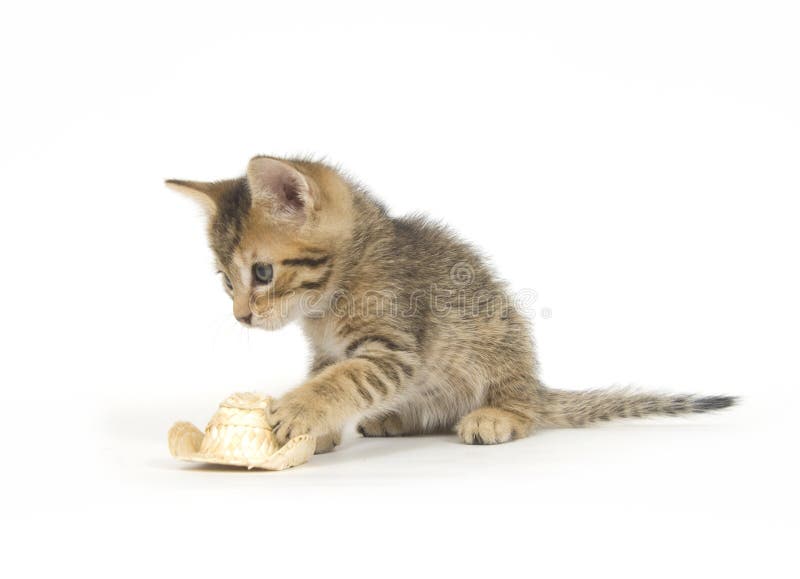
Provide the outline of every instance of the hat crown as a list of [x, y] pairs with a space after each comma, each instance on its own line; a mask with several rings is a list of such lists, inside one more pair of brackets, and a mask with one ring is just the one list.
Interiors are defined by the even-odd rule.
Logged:
[[200, 452], [208, 457], [227, 460], [243, 460], [253, 463], [260, 462], [278, 450], [277, 441], [266, 419], [266, 410], [270, 401], [269, 397], [253, 393], [237, 393], [224, 400], [207, 425]]

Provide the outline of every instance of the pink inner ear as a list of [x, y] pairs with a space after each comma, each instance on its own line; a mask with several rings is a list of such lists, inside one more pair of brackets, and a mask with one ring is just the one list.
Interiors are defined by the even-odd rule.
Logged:
[[251, 160], [248, 169], [248, 180], [253, 194], [257, 197], [263, 197], [272, 206], [272, 210], [276, 215], [285, 214], [295, 217], [301, 215], [307, 202], [308, 186], [303, 176], [289, 165], [275, 159], [264, 157], [256, 157]]
[[281, 196], [281, 202], [289, 211], [298, 211], [304, 207], [304, 202], [300, 190], [301, 186], [292, 176], [286, 176], [289, 177], [280, 184]]

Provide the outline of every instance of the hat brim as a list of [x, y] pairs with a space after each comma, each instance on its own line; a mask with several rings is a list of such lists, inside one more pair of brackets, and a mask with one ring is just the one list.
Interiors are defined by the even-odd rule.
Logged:
[[276, 470], [282, 470], [301, 465], [309, 460], [315, 451], [316, 444], [314, 438], [308, 435], [302, 435], [293, 438], [277, 451], [262, 460], [253, 461], [242, 458], [222, 458], [197, 452], [184, 458], [189, 461], [234, 466], [245, 467], [249, 469]]
[[309, 460], [316, 450], [316, 440], [310, 435], [302, 435], [292, 438], [283, 446], [273, 453], [259, 460], [254, 460], [236, 457], [225, 458], [217, 455], [201, 453], [202, 442], [205, 434], [189, 422], [178, 422], [171, 428], [168, 436], [170, 451], [175, 458], [188, 461], [244, 467], [250, 469], [258, 468], [264, 470], [282, 470], [301, 465]]

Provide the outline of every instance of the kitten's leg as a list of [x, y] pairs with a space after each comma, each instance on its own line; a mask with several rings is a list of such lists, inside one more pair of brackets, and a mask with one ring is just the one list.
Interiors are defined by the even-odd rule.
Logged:
[[[321, 435], [316, 438], [316, 443], [315, 454], [323, 454], [333, 451], [341, 442], [342, 433], [340, 429], [329, 433]], [[315, 353], [308, 376], [313, 376], [335, 362], [333, 360], [321, 353]]]
[[334, 360], [320, 353], [315, 353], [311, 365], [309, 372], [309, 376], [312, 376], [318, 373], [325, 368], [336, 362]]
[[330, 452], [341, 443], [341, 438], [342, 434], [340, 430], [316, 437], [316, 445], [315, 454], [321, 454]]
[[367, 413], [383, 406], [390, 400], [399, 396], [411, 382], [419, 366], [419, 358], [414, 350], [416, 345], [414, 337], [396, 333], [392, 334], [388, 329], [379, 335], [369, 335], [355, 338], [347, 350], [350, 357], [327, 366], [311, 377], [301, 386], [289, 392], [271, 405], [268, 419], [280, 444], [285, 443], [289, 438], [302, 434], [322, 435], [339, 430], [347, 420], [358, 415]]
[[396, 413], [390, 413], [390, 414], [362, 419], [357, 426], [357, 431], [365, 437], [384, 437], [401, 436], [408, 433], [403, 423], [402, 417]]

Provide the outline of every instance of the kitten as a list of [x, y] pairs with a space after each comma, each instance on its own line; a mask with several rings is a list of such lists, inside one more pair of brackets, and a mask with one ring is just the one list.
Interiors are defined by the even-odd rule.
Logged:
[[522, 437], [543, 426], [581, 426], [611, 418], [698, 413], [732, 406], [734, 396], [659, 395], [613, 390], [574, 392], [547, 389], [540, 381], [529, 325], [478, 253], [441, 226], [419, 217], [394, 218], [368, 193], [325, 163], [261, 156], [251, 159], [245, 177], [209, 183], [171, 180], [166, 184], [199, 200], [209, 213], [209, 239], [237, 320], [248, 326], [272, 330], [299, 319], [313, 351], [313, 362], [306, 382], [277, 400], [268, 415], [280, 441], [308, 432], [318, 438], [317, 452], [330, 451], [340, 440], [342, 426], [351, 418], [361, 418], [357, 428], [363, 436], [396, 436], [456, 430], [463, 443], [496, 444]]

